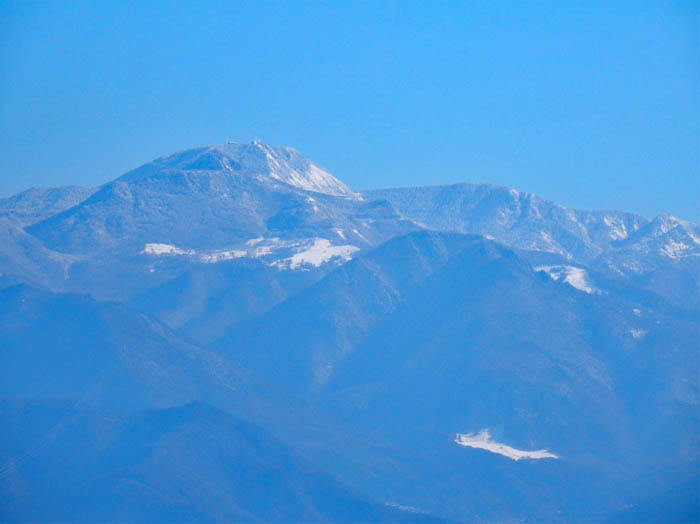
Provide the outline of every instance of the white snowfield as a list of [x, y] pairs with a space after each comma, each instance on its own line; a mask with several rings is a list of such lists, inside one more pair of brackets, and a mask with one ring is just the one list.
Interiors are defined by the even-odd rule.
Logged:
[[230, 260], [246, 256], [246, 251], [238, 250], [227, 250], [222, 251], [217, 251], [200, 255], [199, 258], [202, 262], [207, 263], [216, 263], [221, 261]]
[[191, 249], [182, 249], [170, 244], [156, 243], [147, 243], [141, 253], [154, 256], [188, 256], [193, 257], [204, 263], [215, 263], [226, 260], [229, 260], [242, 257], [246, 255], [246, 251], [236, 250], [227, 250], [215, 251], [207, 253], [200, 253]]
[[493, 453], [502, 455], [516, 461], [524, 459], [544, 459], [549, 458], [556, 459], [561, 458], [545, 449], [530, 451], [521, 450], [496, 442], [492, 440], [488, 429], [483, 429], [477, 433], [457, 434], [455, 440], [456, 443], [463, 446], [486, 450]]
[[344, 260], [350, 260], [353, 253], [360, 249], [352, 245], [342, 245], [332, 246], [329, 240], [317, 237], [309, 248], [281, 261], [280, 265], [287, 265], [291, 269], [296, 269], [305, 264], [311, 265], [317, 267], [329, 261], [334, 257], [339, 257]]
[[338, 196], [357, 198], [361, 197], [327, 171], [318, 165], [305, 159], [300, 153], [292, 148], [279, 146], [268, 146], [255, 139], [252, 145], [263, 153], [269, 170], [269, 176], [284, 183], [309, 191]]
[[553, 280], [562, 281], [581, 291], [590, 294], [599, 294], [602, 292], [593, 286], [586, 271], [584, 269], [572, 266], [561, 265], [555, 266], [540, 266], [533, 268], [537, 271], [542, 271], [547, 273]]
[[617, 217], [605, 216], [603, 219], [604, 224], [609, 228], [608, 235], [612, 240], [622, 240], [628, 238], [629, 234], [624, 221], [621, 217]]
[[159, 256], [166, 255], [194, 255], [196, 251], [192, 250], [184, 250], [172, 245], [160, 243], [147, 243], [141, 253], [144, 254]]
[[161, 243], [147, 243], [141, 253], [152, 256], [185, 256], [203, 263], [211, 264], [244, 257], [261, 258], [269, 265], [291, 270], [302, 269], [304, 265], [318, 267], [334, 259], [348, 261], [360, 248], [353, 245], [333, 245], [329, 240], [317, 237], [310, 239], [282, 241], [278, 238], [258, 238], [249, 240], [241, 249], [218, 250], [206, 252], [201, 252], [190, 249], [183, 249], [173, 245]]

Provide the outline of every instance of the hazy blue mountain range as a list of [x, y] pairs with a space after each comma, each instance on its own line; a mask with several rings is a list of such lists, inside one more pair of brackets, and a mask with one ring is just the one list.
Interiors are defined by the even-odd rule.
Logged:
[[[455, 463], [452, 450], [444, 450], [458, 429], [498, 428], [505, 441], [550, 447], [563, 454], [565, 465], [550, 473], [562, 491], [549, 493], [550, 501], [571, 520], [587, 503], [583, 492], [593, 493], [606, 477], [631, 485], [650, 467], [658, 468], [657, 476], [693, 475], [692, 450], [698, 448], [697, 434], [669, 429], [698, 427], [697, 318], [691, 311], [678, 310], [646, 291], [627, 288], [622, 296], [610, 293], [619, 282], [590, 294], [535, 270], [513, 252], [483, 237], [419, 232], [396, 238], [342, 267], [253, 321], [237, 326], [216, 344], [225, 354], [283, 390], [304, 394], [359, 428], [371, 429], [398, 446], [413, 446], [414, 473], [433, 479], [418, 491], [413, 483], [396, 483], [394, 495], [408, 496], [430, 511], [445, 503], [440, 497], [447, 491], [460, 492], [460, 508], [452, 517], [478, 509], [487, 495], [479, 482], [491, 478], [493, 464], [505, 460], [497, 457], [477, 471], [452, 472], [440, 481], [435, 471]], [[499, 518], [515, 518], [538, 480], [533, 477], [501, 504]], [[573, 480], [577, 485], [580, 507], [566, 507]], [[537, 500], [529, 510], [540, 519], [555, 508], [543, 509]], [[310, 323], [299, 322], [300, 310], [315, 320]]]
[[[23, 399], [33, 399], [42, 404], [56, 400], [76, 402], [98, 410], [116, 410], [126, 414], [145, 407], [170, 408], [194, 402], [206, 402], [236, 415], [266, 426], [273, 433], [302, 448], [307, 454], [322, 455], [330, 438], [339, 440], [335, 453], [351, 446], [353, 457], [360, 455], [370, 463], [376, 462], [371, 446], [377, 446], [374, 438], [290, 396], [275, 397], [271, 388], [225, 357], [186, 341], [158, 321], [118, 303], [97, 301], [86, 295], [49, 293], [21, 284], [0, 289], [0, 330], [3, 334], [3, 347], [0, 398], [22, 403]], [[388, 511], [387, 515], [397, 515], [404, 521], [412, 521], [417, 511]], [[25, 504], [23, 516], [30, 519], [32, 502], [31, 493], [24, 495]], [[287, 503], [279, 501], [279, 520], [295, 520], [284, 509]], [[68, 448], [74, 460], [82, 460], [80, 445]], [[199, 518], [183, 514], [182, 518], [200, 520], [215, 508], [205, 506]], [[75, 520], [77, 513], [56, 513], [66, 520]], [[77, 431], [90, 420], [80, 418], [73, 431]], [[225, 513], [218, 520], [229, 520], [238, 513]], [[166, 512], [161, 520], [176, 519], [175, 514]], [[46, 431], [59, 431], [63, 427], [58, 422]], [[97, 515], [98, 508], [86, 508], [87, 515]], [[36, 489], [50, 489], [51, 483]], [[268, 520], [257, 515], [253, 520]]]
[[208, 344], [222, 337], [227, 329], [239, 322], [254, 318], [318, 279], [323, 274], [324, 270], [282, 271], [254, 258], [241, 258], [214, 264], [196, 265], [163, 284], [146, 290], [128, 302], [137, 309], [149, 312], [180, 332], [201, 343]]
[[225, 359], [184, 340], [161, 323], [118, 303], [99, 302], [86, 295], [50, 293], [22, 284], [0, 289], [0, 330], [3, 335], [3, 346], [0, 389], [4, 398], [67, 398], [84, 399], [92, 404], [125, 407], [143, 406], [170, 407], [194, 400], [212, 400], [212, 395], [230, 395], [233, 400], [247, 395], [248, 383], [244, 372]]
[[[681, 292], [680, 301], [697, 300], [697, 293], [684, 294], [684, 285], [670, 283], [669, 270], [690, 279], [696, 287], [700, 281], [700, 226], [665, 214], [650, 220], [635, 214], [616, 211], [583, 211], [569, 209], [529, 193], [490, 184], [457, 184], [445, 186], [375, 190], [363, 192], [367, 198], [388, 200], [402, 215], [430, 229], [480, 234], [516, 248], [558, 255], [562, 259], [627, 276], [673, 299]], [[658, 286], [654, 285], [656, 280], [667, 280]]]
[[608, 259], [614, 259], [620, 250], [636, 250], [639, 256], [646, 257], [653, 254], [666, 256], [665, 262], [675, 263], [700, 256], [700, 229], [698, 225], [677, 219], [670, 215], [660, 215], [651, 221], [638, 215], [617, 211], [583, 211], [569, 209], [526, 192], [488, 184], [457, 184], [449, 186], [373, 190], [363, 193], [367, 198], [388, 200], [402, 214], [431, 229], [481, 234], [513, 247], [556, 253], [581, 262], [607, 262], [618, 272], [641, 272], [656, 264], [647, 264], [646, 260], [615, 265]]
[[609, 521], [696, 515], [699, 453], [700, 226], [665, 215], [649, 219], [626, 212], [572, 210], [522, 191], [479, 183], [356, 192], [292, 148], [251, 143], [196, 148], [162, 157], [97, 188], [33, 189], [0, 201], [0, 397], [4, 434], [0, 442], [1, 520], [246, 521]]
[[12, 196], [0, 198], [0, 273], [7, 275], [20, 275], [25, 280], [46, 286], [53, 286], [65, 279], [67, 270], [73, 259], [47, 249], [42, 243], [25, 231], [24, 227], [37, 222], [78, 204], [91, 195], [96, 190], [75, 186], [66, 186], [55, 188], [33, 188]]
[[95, 192], [95, 189], [76, 186], [64, 186], [55, 188], [32, 188], [15, 195], [7, 197], [0, 197], [0, 217], [10, 219], [18, 225], [27, 226], [49, 217], [72, 207], [82, 202]]
[[645, 218], [630, 213], [616, 212], [593, 212], [572, 210], [541, 198], [535, 195], [500, 186], [484, 184], [455, 184], [457, 185], [410, 188], [402, 188], [368, 191], [364, 193], [368, 198], [388, 200], [403, 214], [431, 229], [479, 234], [492, 237], [500, 242], [520, 248], [556, 253], [583, 261], [593, 259], [612, 246], [615, 241], [628, 238], [649, 221]]
[[99, 409], [80, 403], [60, 402], [15, 402], [0, 402], [0, 419], [4, 428], [0, 443], [4, 467], [0, 470], [3, 518], [17, 521], [66, 521], [191, 522], [214, 521], [241, 522], [295, 522], [316, 521], [339, 522], [419, 522], [436, 517], [402, 510], [375, 502], [342, 485], [288, 449], [267, 432], [205, 404], [191, 403], [174, 408], [127, 413], [112, 409]]

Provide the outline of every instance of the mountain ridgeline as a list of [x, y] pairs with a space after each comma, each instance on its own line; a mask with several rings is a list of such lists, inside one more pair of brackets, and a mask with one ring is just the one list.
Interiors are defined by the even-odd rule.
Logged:
[[294, 149], [256, 143], [199, 147], [159, 158], [99, 187], [36, 188], [0, 200], [0, 470], [0, 517], [3, 521], [476, 522], [698, 521], [700, 226], [666, 214], [650, 219], [623, 211], [575, 211], [525, 192], [484, 183], [355, 191]]

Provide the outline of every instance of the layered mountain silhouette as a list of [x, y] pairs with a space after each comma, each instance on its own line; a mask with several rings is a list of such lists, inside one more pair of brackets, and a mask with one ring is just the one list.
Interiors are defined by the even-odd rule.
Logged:
[[[695, 449], [698, 437], [677, 429], [697, 426], [697, 376], [693, 370], [699, 363], [694, 338], [698, 330], [697, 318], [646, 292], [629, 290], [622, 297], [611, 293], [618, 281], [592, 294], [535, 270], [511, 250], [482, 237], [419, 231], [393, 240], [332, 272], [328, 276], [249, 323], [239, 325], [216, 344], [233, 359], [285, 390], [304, 394], [357, 427], [371, 429], [390, 441], [416, 447], [413, 460], [424, 459], [416, 474], [446, 467], [455, 460], [451, 449], [438, 459], [435, 455], [449, 440], [450, 428], [497, 428], [508, 441], [553, 448], [563, 455], [565, 464], [550, 473], [562, 488], [555, 505], [571, 519], [581, 509], [566, 504], [583, 501], [606, 477], [633, 484], [645, 468], [659, 468], [658, 476], [680, 474], [685, 444]], [[419, 493], [411, 483], [395, 487], [427, 507], [447, 490], [461, 491], [461, 513], [479, 508], [486, 495], [476, 479], [492, 478], [492, 463], [448, 475], [450, 485], [432, 482]], [[539, 480], [532, 478], [501, 505], [498, 518], [513, 518]], [[566, 501], [574, 478], [580, 499]], [[310, 323], [300, 323], [299, 310], [315, 319]], [[692, 465], [686, 462], [682, 475], [692, 476]]]
[[125, 522], [191, 522], [214, 521], [239, 522], [361, 522], [421, 522], [434, 517], [387, 506], [362, 496], [322, 472], [287, 448], [264, 430], [235, 418], [206, 404], [191, 403], [175, 408], [139, 411], [131, 414], [112, 409], [96, 409], [83, 403], [51, 402], [0, 402], [0, 419], [5, 430], [0, 438], [4, 467], [0, 470], [3, 519], [18, 521], [53, 521], [90, 522], [119, 520]]
[[0, 289], [0, 330], [3, 335], [3, 344], [0, 389], [4, 398], [63, 398], [88, 399], [91, 404], [118, 407], [132, 407], [139, 406], [170, 407], [194, 400], [212, 400], [218, 395], [228, 395], [232, 400], [245, 396], [250, 385], [243, 371], [222, 357], [186, 341], [160, 322], [118, 303], [99, 302], [86, 295], [52, 293], [21, 284]]
[[0, 442], [1, 518], [6, 521], [428, 521], [581, 522], [692, 514], [698, 459], [700, 226], [666, 214], [650, 219], [626, 212], [572, 210], [525, 192], [482, 183], [356, 192], [292, 148], [256, 143], [199, 147], [159, 158], [99, 187], [36, 189], [0, 199], [0, 416], [4, 429]]
[[619, 273], [638, 274], [670, 265], [697, 270], [697, 264], [692, 264], [700, 255], [700, 229], [697, 225], [663, 213], [651, 221], [638, 215], [616, 211], [583, 211], [569, 209], [526, 192], [488, 184], [459, 184], [450, 186], [393, 189], [366, 191], [365, 196], [372, 199], [385, 199], [404, 215], [432, 229], [480, 234], [516, 248], [552, 253], [595, 266], [607, 267]]

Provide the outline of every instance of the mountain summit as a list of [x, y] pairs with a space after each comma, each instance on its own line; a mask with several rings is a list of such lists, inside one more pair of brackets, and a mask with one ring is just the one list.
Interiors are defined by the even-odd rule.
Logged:
[[337, 262], [349, 259], [351, 254], [417, 228], [413, 222], [402, 219], [388, 202], [369, 201], [291, 147], [265, 145], [256, 140], [251, 144], [228, 144], [195, 148], [160, 157], [105, 184], [79, 204], [31, 225], [26, 230], [50, 249], [70, 258], [76, 256], [91, 264], [84, 256], [96, 256], [95, 261], [103, 260], [106, 252], [113, 259], [117, 254], [142, 266], [161, 258], [175, 257], [211, 262], [236, 258], [265, 258], [266, 262], [290, 269], [316, 267], [330, 260]]
[[157, 173], [162, 174], [188, 172], [207, 172], [244, 174], [263, 179], [267, 178], [308, 191], [337, 196], [357, 197], [357, 194], [319, 165], [307, 159], [297, 150], [287, 146], [270, 146], [256, 140], [251, 143], [232, 143], [194, 148], [162, 157], [123, 175], [117, 180], [130, 181]]

